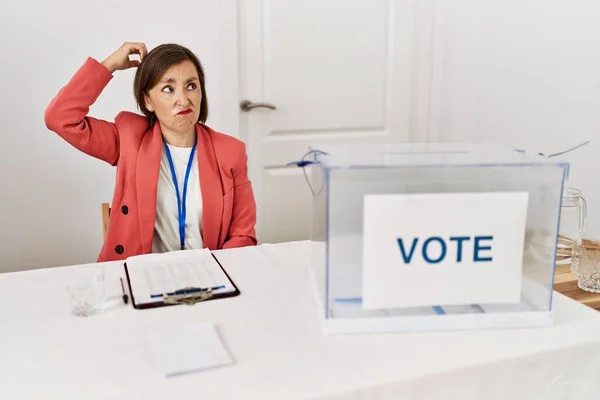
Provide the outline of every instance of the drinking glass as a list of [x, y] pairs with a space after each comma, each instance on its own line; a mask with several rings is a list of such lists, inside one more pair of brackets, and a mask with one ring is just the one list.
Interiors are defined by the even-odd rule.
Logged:
[[86, 317], [96, 315], [103, 311], [105, 297], [104, 268], [101, 266], [86, 266], [84, 267], [77, 267], [72, 271], [70, 271], [68, 277], [67, 290], [71, 300], [71, 310], [74, 315]]
[[578, 287], [583, 290], [595, 293], [600, 293], [600, 241], [589, 239], [580, 239], [578, 242], [576, 259], [578, 260]]

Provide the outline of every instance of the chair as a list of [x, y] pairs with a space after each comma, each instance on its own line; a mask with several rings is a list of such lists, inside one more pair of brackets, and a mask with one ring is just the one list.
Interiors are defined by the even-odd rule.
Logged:
[[103, 237], [104, 242], [106, 239], [109, 223], [111, 209], [109, 203], [102, 203], [102, 221]]

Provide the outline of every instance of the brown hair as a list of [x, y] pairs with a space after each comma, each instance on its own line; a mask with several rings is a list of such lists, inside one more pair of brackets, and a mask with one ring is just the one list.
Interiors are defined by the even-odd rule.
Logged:
[[134, 82], [134, 95], [138, 106], [140, 110], [145, 116], [150, 126], [154, 125], [156, 121], [156, 117], [154, 113], [148, 110], [145, 104], [145, 96], [158, 82], [164, 73], [172, 66], [185, 61], [190, 61], [195, 65], [200, 82], [202, 97], [198, 122], [205, 123], [208, 117], [208, 102], [205, 87], [205, 76], [203, 68], [199, 60], [194, 53], [185, 47], [177, 44], [163, 44], [151, 50], [140, 64], [136, 72]]

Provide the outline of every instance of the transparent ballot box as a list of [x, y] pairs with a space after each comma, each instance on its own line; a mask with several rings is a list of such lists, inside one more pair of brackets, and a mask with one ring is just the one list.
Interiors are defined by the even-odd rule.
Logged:
[[419, 331], [547, 326], [552, 324], [552, 302], [555, 260], [563, 183], [568, 178], [568, 164], [539, 155], [497, 145], [448, 143], [444, 144], [395, 144], [311, 146], [308, 180], [313, 194], [313, 225], [310, 273], [319, 314], [322, 318], [324, 331], [330, 333], [348, 333], [398, 331]]

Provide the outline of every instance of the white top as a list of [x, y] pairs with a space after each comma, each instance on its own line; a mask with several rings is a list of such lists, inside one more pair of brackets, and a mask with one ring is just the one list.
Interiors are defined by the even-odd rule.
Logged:
[[[325, 335], [321, 332], [320, 316], [312, 300], [308, 269], [311, 253], [310, 242], [257, 245], [213, 252], [242, 293], [238, 297], [208, 301], [191, 306], [183, 305], [138, 311], [122, 303], [119, 276], [127, 283], [122, 261], [105, 263], [106, 295], [109, 299], [105, 313], [87, 318], [70, 316], [70, 302], [65, 286], [72, 267], [39, 269], [25, 272], [0, 274], [0, 399], [164, 400], [190, 398], [190, 393], [200, 393], [207, 399], [412, 399], [506, 400], [597, 399], [600, 388], [597, 370], [600, 363], [600, 313], [559, 294], [553, 295], [555, 326], [547, 328], [401, 334]], [[166, 379], [148, 340], [152, 329], [178, 328], [201, 322], [209, 322], [215, 325], [220, 338], [234, 361], [234, 365]]]
[[[157, 206], [152, 249], [152, 253], [161, 253], [171, 251], [180, 250], [179, 222], [177, 197], [171, 171], [166, 152], [163, 145], [157, 192]], [[202, 229], [202, 202], [198, 171], [197, 151], [194, 156], [188, 180], [186, 207], [185, 249], [199, 249], [203, 248]], [[192, 148], [184, 148], [168, 145], [175, 167], [180, 196], [183, 203], [183, 186], [188, 162]]]

